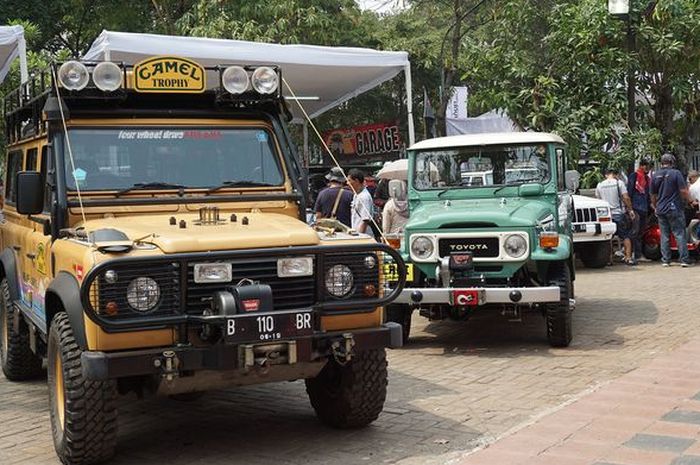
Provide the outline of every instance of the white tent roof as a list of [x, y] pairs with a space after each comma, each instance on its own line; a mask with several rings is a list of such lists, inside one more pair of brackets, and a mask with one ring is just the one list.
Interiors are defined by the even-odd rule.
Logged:
[[[162, 55], [175, 55], [192, 59], [205, 66], [213, 66], [221, 64], [269, 64], [281, 66], [282, 75], [301, 102], [311, 119], [355, 96], [367, 91], [392, 78], [402, 71], [410, 70], [407, 52], [379, 51], [361, 48], [271, 44], [232, 40], [115, 32], [104, 30], [82, 59], [87, 60], [103, 60], [122, 61], [128, 64], [133, 64], [147, 57]], [[296, 121], [303, 121], [303, 115], [295, 102], [289, 104]], [[289, 90], [283, 85], [283, 95], [290, 96]]]
[[26, 47], [24, 37], [24, 31], [22, 26], [0, 26], [0, 83], [2, 83], [8, 72], [11, 64], [14, 59], [19, 57], [21, 62], [22, 72], [22, 82], [26, 81]]

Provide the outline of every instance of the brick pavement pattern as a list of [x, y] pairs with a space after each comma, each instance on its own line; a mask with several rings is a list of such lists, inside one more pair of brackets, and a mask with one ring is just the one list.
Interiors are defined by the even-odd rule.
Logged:
[[[590, 422], [589, 413], [617, 408], [608, 401], [580, 407], [576, 399], [600, 395], [599, 387], [624, 375], [634, 378], [633, 370], [673, 351], [695, 336], [700, 319], [695, 300], [700, 269], [662, 268], [654, 263], [632, 268], [614, 267], [596, 271], [580, 270], [576, 283], [577, 309], [574, 315], [574, 343], [567, 349], [548, 348], [540, 314], [526, 314], [522, 322], [508, 322], [498, 315], [480, 315], [467, 322], [429, 322], [415, 314], [410, 345], [390, 353], [389, 391], [385, 411], [369, 429], [340, 431], [324, 428], [315, 418], [301, 382], [273, 384], [214, 392], [195, 402], [185, 403], [163, 398], [139, 400], [129, 396], [121, 400], [117, 459], [112, 464], [300, 464], [439, 464], [460, 462], [472, 449], [506, 438], [466, 459], [473, 460], [507, 441], [521, 441], [523, 448], [532, 441], [523, 432], [534, 431], [545, 437], [564, 439], [560, 430], [538, 423], [511, 436], [517, 430], [544, 417], [559, 419], [568, 428], [582, 428]], [[620, 417], [612, 430], [594, 430], [571, 444], [585, 455], [599, 440], [615, 437], [620, 443], [632, 441], [618, 453], [629, 454], [630, 460], [613, 455], [600, 463], [626, 464], [641, 452], [665, 459], [674, 454], [677, 464], [694, 463], [695, 442], [679, 454], [685, 442], [659, 440], [656, 435], [691, 440], [700, 428], [700, 408], [692, 408], [697, 399], [688, 400], [700, 390], [700, 378], [685, 377], [688, 367], [669, 366], [679, 384], [672, 388], [689, 403], [684, 409], [663, 401], [660, 387], [637, 396], [637, 415], [651, 415], [657, 420], [645, 431], [630, 430], [639, 420]], [[0, 374], [0, 463], [58, 464], [51, 441], [45, 382], [9, 383]], [[642, 433], [647, 436], [622, 436], [623, 431]], [[684, 385], [697, 381], [693, 393]]]

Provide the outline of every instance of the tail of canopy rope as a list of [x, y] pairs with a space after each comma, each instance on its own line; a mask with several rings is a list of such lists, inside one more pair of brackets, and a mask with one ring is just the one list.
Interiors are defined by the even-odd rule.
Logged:
[[[287, 81], [283, 77], [282, 80], [285, 86], [291, 95], [291, 99], [297, 104], [306, 121], [312, 129], [326, 152], [331, 158], [334, 164], [341, 172], [344, 179], [355, 195], [358, 194], [349, 182], [346, 172], [341, 166], [333, 153], [328, 146], [315, 125], [311, 119], [293, 90]], [[373, 215], [369, 215], [370, 219], [374, 226], [376, 231], [378, 231], [381, 237], [381, 241], [386, 244], [390, 244], [387, 239], [382, 230], [376, 222]]]

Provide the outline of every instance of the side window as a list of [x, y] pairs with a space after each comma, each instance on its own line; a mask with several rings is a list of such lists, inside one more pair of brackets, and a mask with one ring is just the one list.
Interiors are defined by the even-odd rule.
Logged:
[[566, 158], [565, 153], [563, 148], [556, 148], [557, 168], [557, 187], [559, 192], [566, 190], [565, 180], [566, 164]]
[[32, 148], [27, 151], [26, 159], [25, 164], [25, 171], [37, 171], [38, 148]]
[[22, 162], [22, 152], [18, 150], [9, 152], [7, 164], [5, 184], [5, 200], [13, 204], [16, 200], [16, 191], [15, 180], [17, 173], [21, 170]]
[[48, 151], [47, 146], [43, 146], [41, 153], [41, 165], [40, 172], [44, 187], [44, 212], [50, 212], [51, 208], [51, 187], [47, 184], [48, 176], [48, 170], [50, 169], [50, 165], [48, 163]]

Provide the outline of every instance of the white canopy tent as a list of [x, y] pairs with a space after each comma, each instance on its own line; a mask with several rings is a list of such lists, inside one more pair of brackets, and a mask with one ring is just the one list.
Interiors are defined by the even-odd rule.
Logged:
[[[281, 67], [283, 77], [310, 118], [314, 118], [352, 98], [371, 89], [404, 71], [406, 84], [409, 139], [410, 144], [414, 144], [414, 128], [412, 110], [411, 72], [407, 52], [379, 51], [361, 48], [270, 44], [232, 40], [103, 31], [85, 55], [84, 60], [110, 60], [133, 64], [151, 56], [174, 55], [192, 59], [205, 66], [225, 64], [277, 65]], [[295, 102], [290, 105], [295, 122], [305, 122], [303, 113]], [[291, 100], [290, 90], [283, 85], [283, 96]]]
[[26, 45], [24, 37], [24, 30], [22, 26], [0, 26], [0, 84], [9, 72], [10, 66], [14, 59], [19, 58], [20, 64], [21, 81], [26, 82], [28, 78], [26, 55]]

